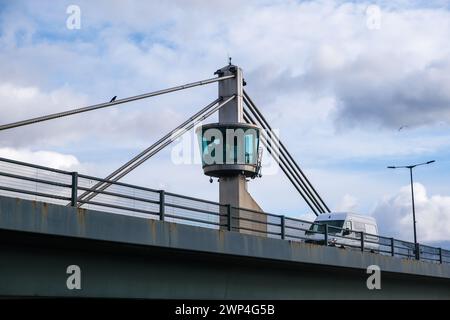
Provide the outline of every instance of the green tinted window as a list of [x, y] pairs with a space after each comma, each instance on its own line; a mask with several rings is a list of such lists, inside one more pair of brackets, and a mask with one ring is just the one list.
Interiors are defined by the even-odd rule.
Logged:
[[[223, 164], [227, 163], [236, 164], [249, 164], [256, 165], [258, 152], [259, 140], [259, 131], [252, 128], [246, 128], [230, 126], [231, 127], [218, 127], [213, 129], [221, 132], [221, 137], [217, 137], [209, 135], [209, 139], [205, 138], [205, 131], [211, 128], [203, 128], [201, 131], [201, 136], [199, 139], [201, 148], [203, 165], [205, 165], [205, 156], [214, 159], [213, 163], [208, 164]], [[215, 155], [221, 156], [216, 151], [219, 147], [223, 150], [222, 155], [219, 160]], [[230, 133], [236, 133], [236, 137], [231, 135], [227, 140], [227, 130], [234, 130]]]

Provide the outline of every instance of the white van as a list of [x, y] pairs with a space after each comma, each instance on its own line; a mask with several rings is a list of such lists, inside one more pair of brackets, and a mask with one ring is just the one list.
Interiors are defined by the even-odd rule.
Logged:
[[325, 224], [328, 224], [328, 240], [329, 244], [346, 247], [361, 247], [361, 232], [365, 232], [364, 241], [364, 247], [370, 250], [377, 251], [379, 248], [378, 240], [379, 242], [377, 224], [375, 218], [348, 212], [335, 212], [331, 213], [325, 213], [319, 215], [306, 233], [307, 238], [306, 242], [324, 244], [324, 238]]

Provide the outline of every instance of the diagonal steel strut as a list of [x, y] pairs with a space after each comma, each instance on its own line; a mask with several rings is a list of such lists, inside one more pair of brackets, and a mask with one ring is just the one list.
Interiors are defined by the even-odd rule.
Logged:
[[[307, 193], [306, 193], [304, 185], [301, 184], [295, 174], [293, 174], [292, 169], [289, 165], [287, 165], [284, 159], [280, 157], [280, 154], [277, 149], [272, 147], [272, 141], [277, 138], [267, 134], [266, 130], [263, 130], [264, 134], [261, 137], [261, 142], [266, 148], [269, 153], [274, 159], [280, 167], [286, 176], [305, 201], [306, 203], [316, 216], [321, 212], [320, 210]], [[245, 108], [244, 110], [244, 120], [249, 123], [256, 125], [260, 125], [257, 121], [256, 122]]]
[[[317, 208], [320, 213], [330, 212], [328, 207], [312, 185], [309, 180], [303, 172], [290, 154], [287, 150], [283, 143], [278, 139], [269, 139], [268, 144], [270, 145], [272, 141], [280, 148], [281, 154], [285, 159], [286, 162], [290, 165], [292, 170], [294, 170], [295, 175], [299, 181], [303, 184], [306, 189], [307, 194], [312, 198]], [[271, 137], [270, 130], [271, 132], [271, 128], [267, 121], [245, 91], [244, 92], [244, 101], [247, 106], [263, 128], [267, 130], [267, 134]]]
[[79, 207], [88, 202], [98, 194], [98, 191], [102, 191], [109, 187], [113, 182], [117, 181], [136, 168], [154, 155], [179, 137], [187, 131], [193, 128], [197, 124], [210, 116], [230, 101], [235, 98], [234, 94], [226, 99], [218, 99], [211, 103], [171, 131], [151, 146], [143, 151], [118, 169], [106, 177], [104, 180], [109, 180], [99, 182], [88, 191], [86, 191], [77, 198], [78, 206]]
[[52, 114], [12, 123], [3, 125], [0, 125], [0, 131], [14, 128], [54, 119], [85, 112], [91, 111], [116, 105], [130, 102], [147, 98], [172, 92], [177, 91], [221, 81], [235, 77], [234, 75], [220, 77], [208, 79], [178, 86], [165, 89], [143, 94], [117, 100], [105, 103], [102, 103], [89, 106]]
[[[280, 167], [299, 192], [303, 198], [311, 208], [313, 206], [316, 210], [313, 209], [314, 213], [323, 213], [324, 209], [320, 205], [317, 200], [308, 188], [304, 180], [301, 179], [301, 178], [295, 170], [291, 162], [289, 162], [284, 151], [280, 146], [279, 138], [268, 129], [260, 121], [257, 117], [254, 110], [250, 109], [251, 110], [244, 109], [244, 113], [251, 122], [252, 123], [261, 127], [264, 129], [262, 137], [264, 137], [266, 141], [263, 141], [263, 144], [279, 165]], [[256, 120], [253, 119], [254, 116]], [[294, 178], [295, 182], [292, 180]], [[299, 186], [301, 190], [297, 187]]]

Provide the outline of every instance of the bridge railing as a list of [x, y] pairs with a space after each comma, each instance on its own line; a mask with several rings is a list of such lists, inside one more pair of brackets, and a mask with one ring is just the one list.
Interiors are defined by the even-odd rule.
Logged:
[[111, 213], [129, 215], [215, 229], [221, 229], [285, 240], [297, 241], [371, 252], [409, 259], [417, 259], [433, 263], [450, 263], [450, 251], [426, 245], [413, 243], [384, 236], [317, 223], [276, 214], [243, 208], [232, 207], [215, 202], [120, 182], [116, 182], [81, 174], [36, 165], [4, 158], [0, 158], [0, 195], [8, 196], [69, 206], [74, 206]]
[[348, 248], [408, 259], [418, 259], [424, 261], [438, 263], [450, 263], [450, 251], [421, 244], [417, 244], [417, 250], [414, 243], [370, 233], [327, 225], [280, 215], [243, 208], [232, 207], [231, 216], [231, 220], [234, 221], [231, 230], [274, 238], [339, 247], [340, 248]]
[[[79, 206], [83, 208], [108, 212], [169, 221], [218, 229], [221, 225], [220, 218], [221, 214], [221, 208], [225, 207], [216, 202], [176, 194], [159, 190], [132, 185], [125, 183], [111, 181], [91, 176], [41, 166], [3, 158], [0, 158], [0, 194], [19, 198], [65, 205]], [[81, 197], [84, 193], [92, 194], [93, 187], [101, 183], [109, 184], [108, 188], [95, 188], [95, 197]]]

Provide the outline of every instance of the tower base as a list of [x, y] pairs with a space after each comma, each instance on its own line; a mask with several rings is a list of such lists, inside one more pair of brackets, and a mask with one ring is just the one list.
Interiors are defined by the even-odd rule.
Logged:
[[[220, 178], [219, 183], [220, 203], [226, 205], [231, 205], [231, 221], [232, 231], [238, 231], [243, 233], [266, 236], [267, 228], [267, 217], [261, 213], [263, 211], [247, 190], [247, 183], [245, 175], [236, 175], [238, 176], [224, 177]], [[221, 213], [225, 215], [219, 219], [223, 229], [227, 229], [228, 222], [226, 206], [221, 208]]]

